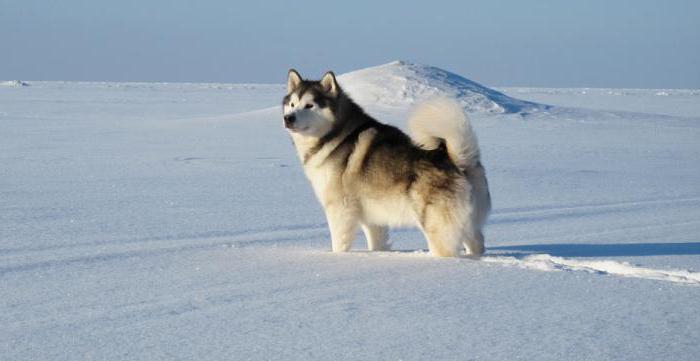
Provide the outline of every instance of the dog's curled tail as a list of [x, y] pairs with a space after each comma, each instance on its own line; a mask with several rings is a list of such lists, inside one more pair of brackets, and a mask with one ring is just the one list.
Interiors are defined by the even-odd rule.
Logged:
[[477, 138], [461, 105], [455, 100], [443, 97], [436, 97], [419, 104], [414, 110], [408, 121], [409, 131], [414, 142], [426, 149], [436, 149], [441, 143], [445, 143], [449, 157], [459, 168], [465, 170], [476, 166], [479, 161], [480, 155]]

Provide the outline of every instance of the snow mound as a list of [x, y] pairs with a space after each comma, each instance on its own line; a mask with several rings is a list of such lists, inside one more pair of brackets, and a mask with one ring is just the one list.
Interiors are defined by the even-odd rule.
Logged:
[[20, 80], [11, 80], [7, 81], [0, 81], [0, 86], [9, 87], [18, 87], [29, 86], [29, 84]]
[[515, 99], [495, 90], [486, 87], [461, 76], [436, 67], [401, 61], [395, 61], [390, 63], [373, 67], [358, 70], [343, 74], [337, 78], [345, 90], [359, 103], [379, 103], [389, 108], [404, 107], [434, 96], [446, 96], [456, 98], [463, 106], [467, 112], [493, 113], [527, 113], [548, 109], [546, 105]]

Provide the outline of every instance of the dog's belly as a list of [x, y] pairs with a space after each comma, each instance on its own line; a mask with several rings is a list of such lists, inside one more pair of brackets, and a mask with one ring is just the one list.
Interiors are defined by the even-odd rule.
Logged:
[[371, 224], [392, 226], [396, 227], [403, 226], [412, 226], [416, 224], [415, 216], [411, 202], [407, 197], [397, 196], [399, 197], [383, 197], [380, 199], [364, 199], [361, 201], [362, 207], [362, 216], [363, 220]]

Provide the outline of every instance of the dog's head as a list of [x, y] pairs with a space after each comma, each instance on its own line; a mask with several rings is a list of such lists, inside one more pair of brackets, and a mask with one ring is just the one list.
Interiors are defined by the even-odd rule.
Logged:
[[289, 132], [297, 133], [301, 135], [320, 138], [332, 130], [336, 120], [334, 109], [341, 91], [334, 74], [328, 71], [319, 81], [303, 80], [296, 70], [290, 69], [288, 74], [287, 93], [283, 101], [283, 115], [284, 125]]

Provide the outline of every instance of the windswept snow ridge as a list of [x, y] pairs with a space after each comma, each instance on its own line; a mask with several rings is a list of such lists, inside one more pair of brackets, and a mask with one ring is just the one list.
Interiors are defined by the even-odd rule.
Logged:
[[338, 77], [341, 84], [358, 103], [382, 103], [391, 107], [403, 107], [434, 96], [445, 96], [456, 98], [464, 107], [466, 111], [473, 112], [499, 114], [504, 113], [526, 113], [539, 111], [547, 109], [546, 105], [515, 99], [495, 90], [483, 86], [461, 76], [436, 67], [411, 63], [403, 61], [396, 61], [379, 66], [366, 68], [344, 74]]
[[18, 87], [29, 86], [29, 84], [20, 80], [10, 80], [6, 81], [0, 81], [0, 86], [9, 87]]
[[621, 262], [610, 260], [584, 260], [556, 257], [546, 254], [535, 254], [522, 257], [500, 256], [486, 256], [481, 259], [486, 262], [501, 264], [523, 268], [545, 271], [582, 271], [592, 273], [596, 273], [607, 274], [624, 277], [647, 279], [664, 281], [694, 285], [700, 285], [700, 273], [686, 270], [677, 270], [675, 269], [665, 270], [635, 266], [625, 262]]

